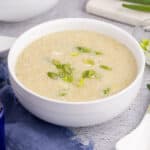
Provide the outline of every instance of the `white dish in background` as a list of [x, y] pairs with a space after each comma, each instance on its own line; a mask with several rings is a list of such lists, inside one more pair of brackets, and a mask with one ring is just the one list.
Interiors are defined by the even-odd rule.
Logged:
[[54, 5], [59, 1], [57, 0], [42, 0], [44, 1], [38, 0], [2, 0], [0, 3], [0, 20], [3, 21], [16, 22], [25, 20], [31, 18], [40, 14], [55, 6]]
[[[64, 126], [70, 126], [74, 127], [85, 126], [93, 125], [101, 123], [111, 119], [115, 117], [122, 112], [129, 106], [136, 96], [139, 90], [141, 84], [144, 71], [145, 63], [145, 58], [143, 52], [138, 43], [130, 34], [123, 30], [111, 24], [96, 20], [92, 19], [75, 18], [73, 19], [61, 19], [47, 22], [34, 27], [26, 32], [17, 39], [14, 44], [9, 53], [8, 58], [8, 66], [10, 77], [11, 84], [13, 89], [21, 104], [29, 111], [36, 116], [48, 122]], [[27, 45], [36, 39], [49, 33], [59, 32], [66, 30], [89, 30], [102, 33], [112, 37], [117, 40], [126, 45], [132, 52], [137, 62], [138, 71], [136, 79], [126, 88], [120, 92], [112, 96], [108, 97], [102, 99], [88, 102], [66, 102], [58, 100], [53, 100], [39, 95], [33, 92], [24, 86], [17, 78], [15, 74], [15, 67], [16, 61], [18, 56]]]
[[150, 135], [149, 129], [150, 127], [150, 106], [149, 106], [146, 114], [141, 122], [136, 129], [135, 129], [130, 133], [124, 137], [119, 140], [116, 145], [116, 150], [150, 150], [150, 141], [149, 143]]

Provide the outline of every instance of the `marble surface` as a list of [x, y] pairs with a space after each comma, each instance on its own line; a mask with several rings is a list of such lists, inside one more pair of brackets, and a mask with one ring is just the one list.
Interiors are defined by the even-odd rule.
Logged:
[[[115, 150], [115, 144], [120, 138], [128, 133], [136, 127], [142, 119], [146, 109], [149, 103], [150, 97], [150, 93], [146, 88], [146, 83], [150, 82], [150, 68], [146, 66], [144, 80], [139, 94], [135, 100], [127, 110], [119, 116], [110, 121], [107, 122], [97, 126], [92, 127], [80, 128], [71, 128], [83, 142], [84, 143], [85, 143], [90, 140], [92, 140], [95, 146], [94, 150]], [[51, 10], [37, 17], [23, 22], [13, 23], [0, 22], [0, 34], [3, 35], [13, 36], [17, 37], [18, 36], [26, 30], [35, 25], [52, 19], [68, 17], [76, 17], [95, 18], [99, 20], [103, 20], [107, 22], [109, 22], [118, 26], [122, 28], [131, 33], [132, 33], [133, 29], [133, 27], [123, 24], [102, 18], [90, 15], [91, 14], [86, 13], [85, 9], [85, 5], [87, 1], [88, 0], [60, 0], [57, 6]]]

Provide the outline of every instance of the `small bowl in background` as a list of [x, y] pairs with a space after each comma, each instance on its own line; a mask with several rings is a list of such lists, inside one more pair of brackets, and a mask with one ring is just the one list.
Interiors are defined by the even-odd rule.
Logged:
[[58, 0], [26, 0], [2, 0], [0, 3], [0, 21], [15, 22], [22, 21], [31, 18], [40, 14], [47, 11], [48, 10], [54, 6], [58, 1]]

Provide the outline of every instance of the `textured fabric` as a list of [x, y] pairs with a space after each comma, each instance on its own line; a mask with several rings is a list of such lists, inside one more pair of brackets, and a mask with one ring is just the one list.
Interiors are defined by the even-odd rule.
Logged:
[[88, 145], [84, 145], [80, 143], [80, 140], [76, 139], [74, 139], [74, 134], [68, 128], [62, 127], [47, 123], [43, 121], [36, 118], [24, 109], [18, 102], [9, 84], [7, 68], [4, 62], [2, 60], [0, 63], [0, 98], [2, 101], [5, 109], [6, 131], [6, 146], [7, 150], [92, 150], [93, 148], [92, 144], [90, 142]]
[[1, 109], [1, 104], [0, 107], [0, 150], [5, 150], [5, 145], [4, 142], [5, 144], [4, 139], [4, 112], [2, 108]]
[[86, 6], [87, 12], [110, 19], [121, 22], [132, 25], [136, 25], [138, 24], [144, 20], [146, 20], [150, 18], [150, 14], [145, 12], [137, 11], [135, 11], [122, 7], [122, 3], [118, 0], [114, 1], [116, 0], [89, 0]]

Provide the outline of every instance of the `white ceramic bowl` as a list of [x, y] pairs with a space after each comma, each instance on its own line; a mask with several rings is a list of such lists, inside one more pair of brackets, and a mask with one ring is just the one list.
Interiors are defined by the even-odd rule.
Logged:
[[38, 15], [48, 10], [54, 6], [58, 1], [58, 0], [26, 0], [1, 0], [0, 3], [0, 20], [3, 21], [7, 21], [11, 22], [21, 21], [25, 20]]
[[[111, 24], [91, 19], [76, 18], [72, 19], [63, 19], [51, 21], [41, 24], [33, 28], [26, 32], [18, 38], [11, 49], [9, 53], [8, 60], [8, 66], [10, 75], [10, 79], [12, 87], [21, 104], [30, 112], [36, 116], [48, 122], [64, 126], [70, 126], [74, 127], [94, 125], [104, 122], [113, 118], [125, 110], [135, 98], [139, 90], [141, 84], [144, 71], [145, 62], [145, 58], [143, 53], [137, 41], [133, 37], [123, 30]], [[120, 92], [114, 95], [100, 100], [98, 99], [94, 101], [88, 102], [65, 102], [58, 100], [53, 100], [39, 95], [33, 92], [23, 85], [17, 78], [15, 74], [15, 66], [17, 58], [25, 46], [26, 46], [30, 43], [36, 39], [46, 34], [60, 31], [69, 30], [90, 30], [102, 33], [112, 37], [124, 44], [131, 50], [135, 57], [137, 62], [138, 69], [138, 73], [136, 79], [126, 88]]]

